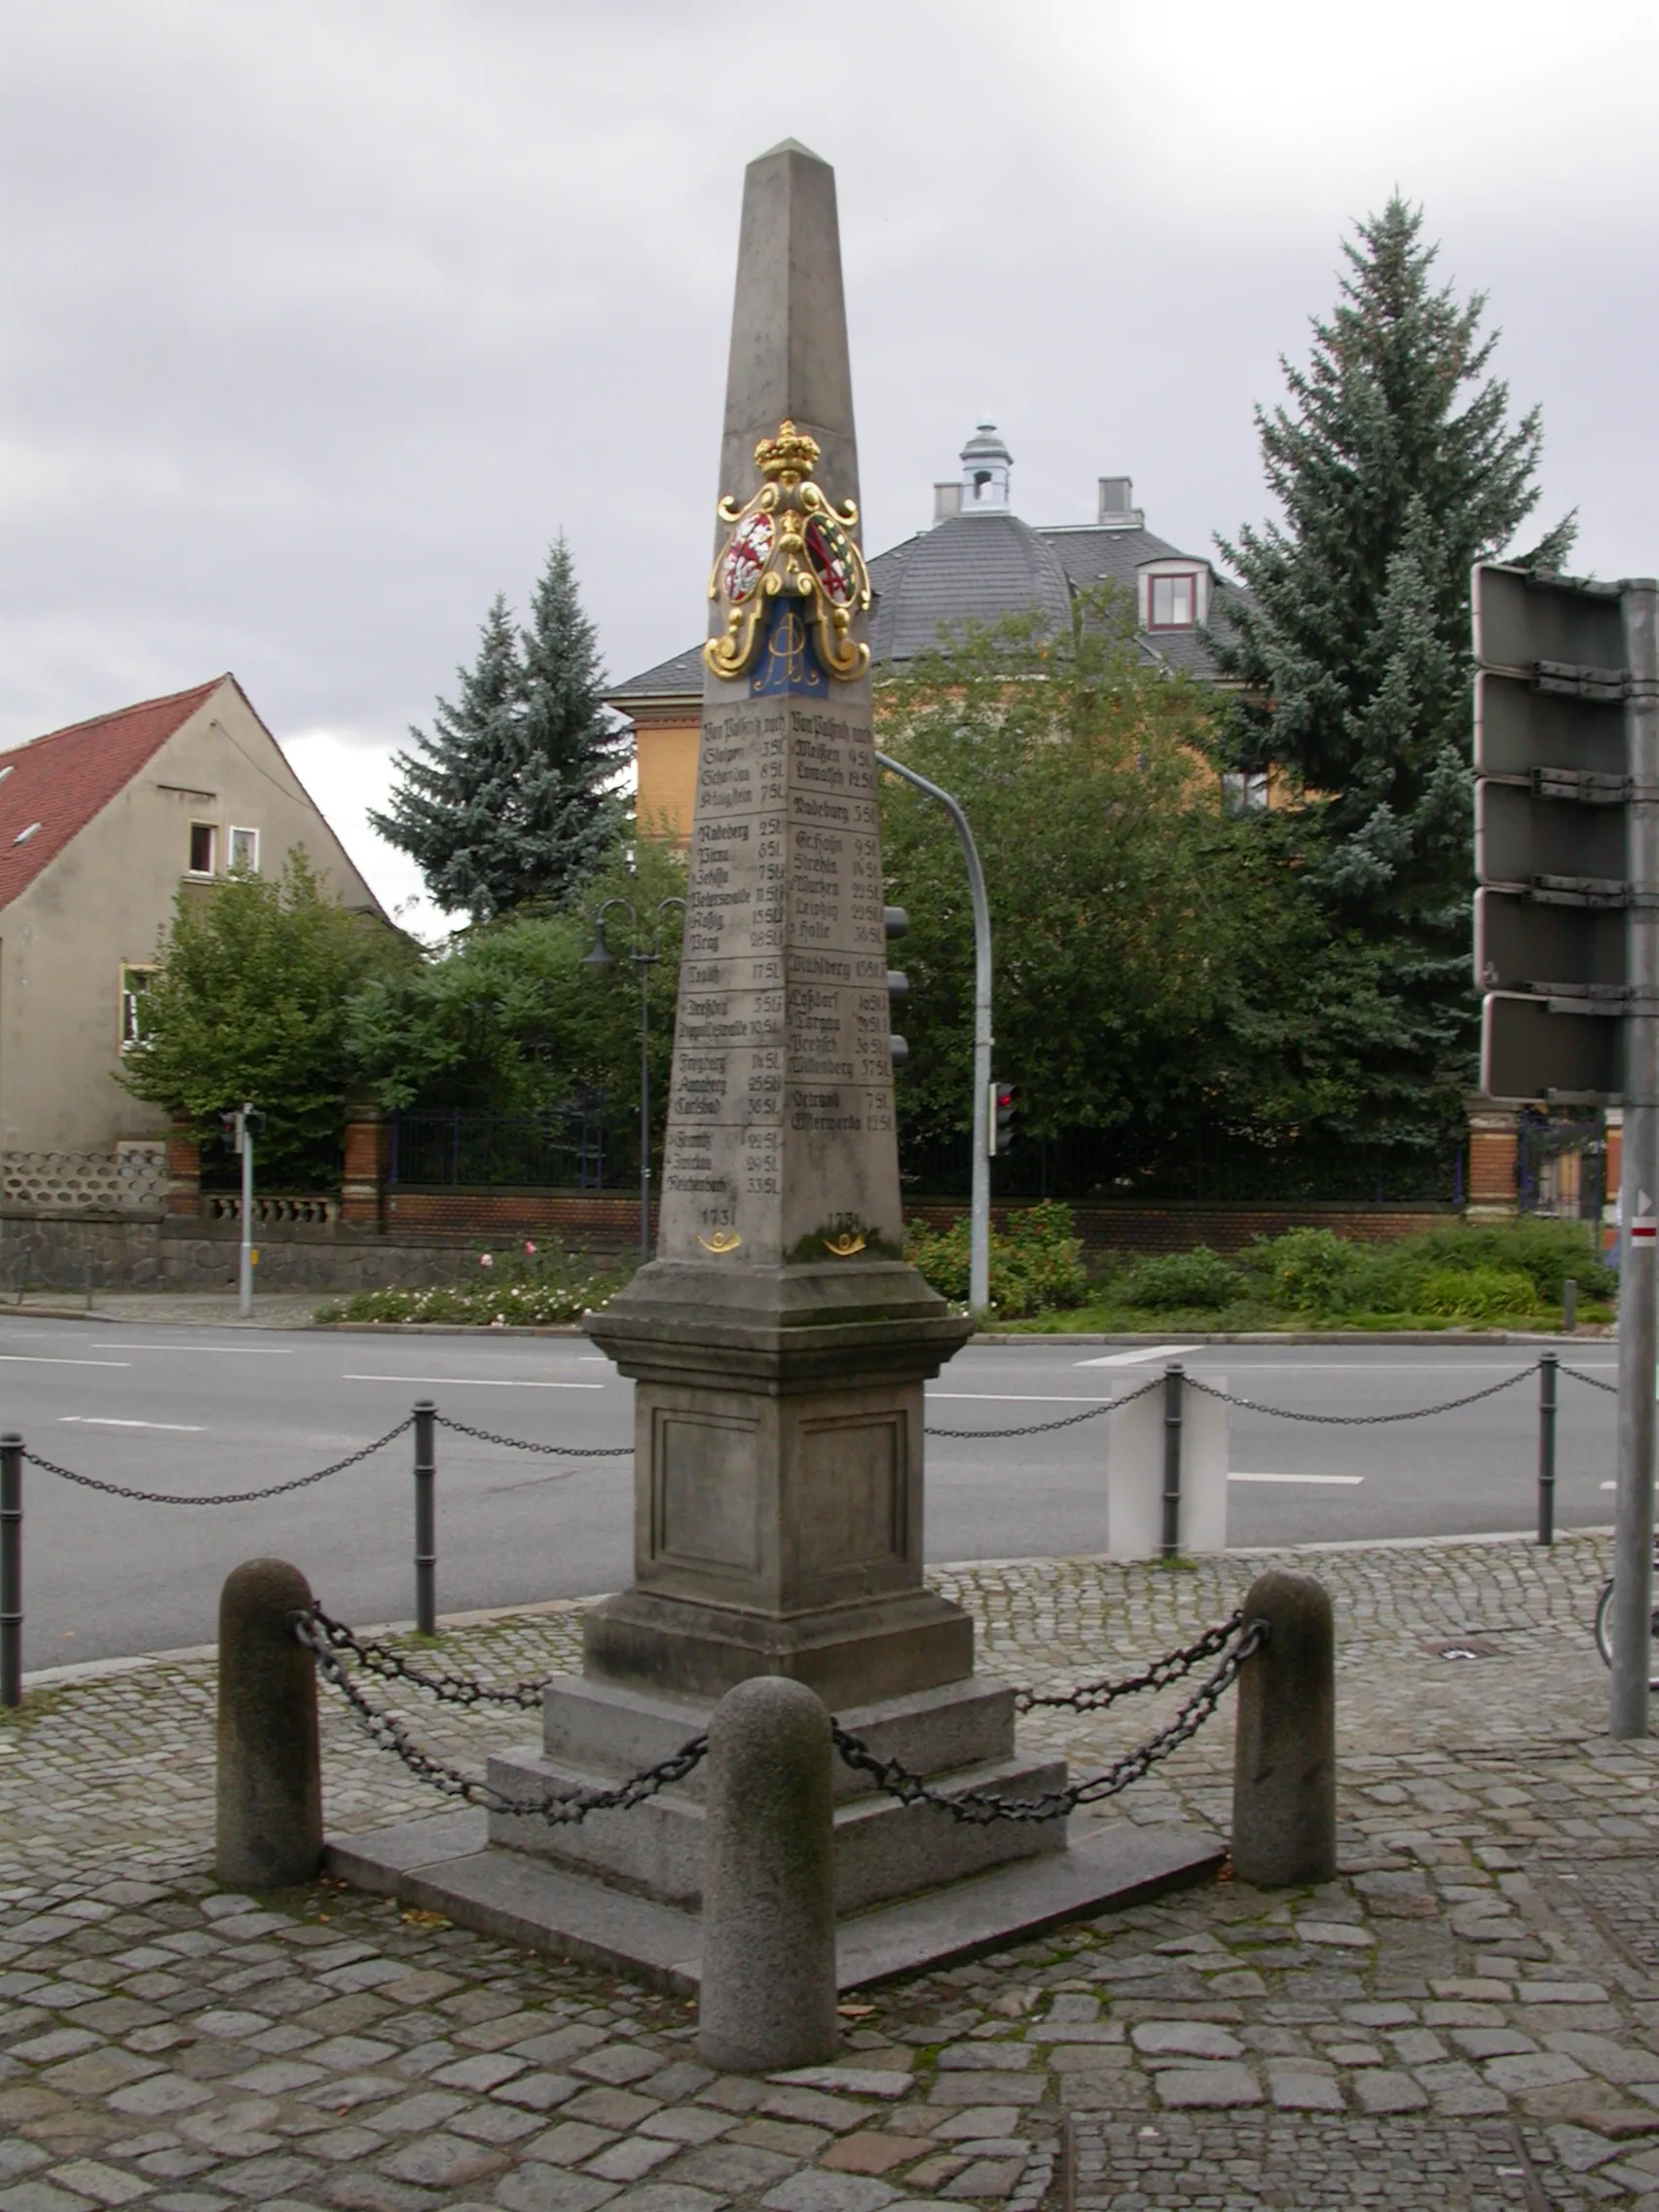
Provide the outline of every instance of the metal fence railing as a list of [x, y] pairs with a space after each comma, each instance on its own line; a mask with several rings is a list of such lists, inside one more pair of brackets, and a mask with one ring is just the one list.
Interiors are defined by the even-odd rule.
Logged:
[[498, 1187], [507, 1188], [599, 1190], [604, 1187], [605, 1161], [604, 1091], [586, 1089], [559, 1108], [540, 1111], [501, 1112], [474, 1109], [425, 1109], [399, 1113], [390, 1120], [387, 1185], [412, 1189]]

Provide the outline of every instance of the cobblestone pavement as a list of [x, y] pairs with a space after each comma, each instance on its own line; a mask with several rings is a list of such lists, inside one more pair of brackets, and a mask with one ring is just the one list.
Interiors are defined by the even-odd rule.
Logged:
[[[204, 1662], [129, 1662], [38, 1688], [0, 1732], [0, 2212], [139, 2204], [156, 2212], [422, 2212], [490, 2206], [504, 2212], [876, 2212], [910, 2201], [1035, 2208], [1090, 2207], [1633, 2207], [1659, 2212], [1659, 1815], [1653, 1744], [1612, 1745], [1604, 1734], [1605, 1680], [1588, 1635], [1605, 1546], [1578, 1535], [1545, 1555], [1520, 1542], [1356, 1548], [1286, 1557], [1327, 1580], [1339, 1616], [1344, 1874], [1320, 1890], [1264, 1894], [1228, 1879], [846, 2004], [839, 2068], [771, 2083], [713, 2074], [695, 2062], [692, 2011], [682, 2002], [556, 1964], [326, 1884], [260, 1899], [223, 1894], [210, 1879], [212, 1674]], [[986, 1669], [1037, 1683], [1121, 1671], [1224, 1615], [1265, 1560], [1231, 1556], [1174, 1571], [1071, 1560], [943, 1571], [933, 1579], [976, 1611]], [[330, 1701], [324, 1714], [328, 1824], [341, 1833], [433, 1802]], [[451, 1629], [445, 1663], [503, 1680], [573, 1665], [580, 1607], [549, 1607]], [[1121, 1801], [1121, 1818], [1226, 1820], [1232, 1731], [1223, 1717]], [[1102, 1715], [1033, 1714], [1027, 1734], [1088, 1763], [1135, 1740], [1180, 1692]], [[467, 1759], [526, 1734], [525, 1716], [420, 1707], [390, 1693], [424, 1744]]]

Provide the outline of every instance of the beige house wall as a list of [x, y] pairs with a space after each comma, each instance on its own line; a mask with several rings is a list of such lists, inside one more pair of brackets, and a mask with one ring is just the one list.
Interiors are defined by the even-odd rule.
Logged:
[[273, 740], [233, 682], [224, 682], [103, 809], [0, 914], [0, 1152], [110, 1153], [123, 1139], [154, 1139], [166, 1129], [166, 1116], [130, 1097], [119, 1085], [122, 968], [154, 964], [159, 935], [171, 918], [176, 892], [189, 875], [192, 823], [215, 826], [215, 871], [227, 871], [232, 827], [257, 830], [259, 870], [276, 873], [291, 846], [302, 845], [326, 885], [349, 906], [382, 909]]

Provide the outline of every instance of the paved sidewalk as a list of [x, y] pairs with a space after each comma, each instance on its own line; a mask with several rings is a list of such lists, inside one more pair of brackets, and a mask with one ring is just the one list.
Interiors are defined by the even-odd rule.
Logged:
[[[1332, 1587], [1341, 1637], [1344, 1876], [1321, 1890], [1268, 1895], [1227, 1880], [845, 2005], [843, 2069], [811, 2081], [759, 2083], [700, 2068], [687, 2007], [327, 1886], [257, 1900], [219, 1893], [210, 1879], [212, 1671], [201, 1661], [127, 1665], [35, 1691], [0, 1734], [0, 2212], [69, 2212], [92, 2204], [209, 2212], [249, 2204], [325, 2212], [877, 2212], [905, 2200], [1014, 2207], [1060, 2202], [1062, 2130], [1079, 2207], [1339, 2207], [1659, 2206], [1659, 1805], [1653, 1745], [1614, 1746], [1604, 1736], [1605, 1678], [1587, 1633], [1605, 1545], [1577, 1535], [1546, 1555], [1521, 1543], [1369, 1547], [1296, 1556]], [[1165, 1650], [1228, 1610], [1264, 1560], [1230, 1557], [1177, 1571], [1070, 1560], [942, 1571], [933, 1579], [976, 1610], [985, 1667], [1021, 1680], [1069, 1681]], [[324, 1707], [328, 1821], [344, 1833], [433, 1802], [331, 1702]], [[579, 1607], [474, 1624], [445, 1637], [448, 1663], [503, 1679], [574, 1663]], [[1226, 1820], [1232, 1741], [1228, 1707], [1217, 1723], [1121, 1801], [1124, 1817]], [[1089, 1762], [1137, 1739], [1180, 1692], [1101, 1716], [1033, 1717], [1028, 1734]], [[526, 1734], [525, 1718], [419, 1708], [397, 1695], [423, 1742], [466, 1758]]]

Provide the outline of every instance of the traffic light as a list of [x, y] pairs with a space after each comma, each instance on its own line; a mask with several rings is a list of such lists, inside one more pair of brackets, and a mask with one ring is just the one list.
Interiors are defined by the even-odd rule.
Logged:
[[1646, 886], [1632, 886], [1627, 855], [1629, 802], [1636, 793], [1628, 749], [1627, 704], [1639, 690], [1630, 668], [1630, 603], [1643, 587], [1591, 582], [1484, 563], [1474, 573], [1475, 727], [1475, 972], [1483, 999], [1481, 1085], [1492, 1097], [1586, 1101], [1623, 1090], [1623, 1015], [1630, 1011], [1626, 917]]
[[262, 1134], [266, 1121], [265, 1113], [248, 1103], [239, 1108], [221, 1111], [220, 1118], [223, 1140], [234, 1153], [240, 1156], [244, 1151], [244, 1138], [257, 1138]]
[[993, 1080], [989, 1087], [987, 1124], [987, 1154], [994, 1158], [1005, 1154], [1012, 1148], [1014, 1114], [1014, 1088], [1010, 1085]]
[[[888, 905], [884, 907], [884, 930], [886, 939], [890, 940], [901, 938], [907, 933], [908, 923], [906, 911], [900, 906]], [[888, 968], [886, 972], [886, 987], [890, 1002], [890, 1022], [893, 1004], [907, 995], [907, 977], [903, 971]], [[894, 1031], [890, 1035], [890, 1050], [892, 1062], [895, 1067], [905, 1064], [908, 1057], [908, 1042], [901, 1035]]]

